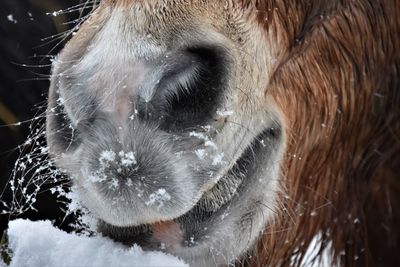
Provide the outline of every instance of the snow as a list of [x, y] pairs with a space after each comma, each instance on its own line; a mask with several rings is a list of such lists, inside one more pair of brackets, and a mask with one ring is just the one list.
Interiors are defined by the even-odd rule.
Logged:
[[9, 14], [8, 16], [7, 14], [7, 20], [11, 22], [15, 23], [19, 22], [14, 18], [13, 14]]
[[207, 147], [211, 147], [215, 149], [216, 151], [217, 149], [217, 147], [215, 143], [211, 141], [206, 141], [204, 145]]
[[217, 112], [216, 112], [218, 116], [222, 117], [226, 117], [230, 116], [234, 114], [234, 112], [230, 110], [217, 110]]
[[198, 150], [194, 150], [196, 151], [194, 152], [199, 159], [203, 160], [207, 154], [205, 150], [203, 149], [196, 149]]
[[104, 150], [106, 151], [102, 151], [100, 155], [100, 162], [111, 162], [115, 160], [116, 156], [115, 152], [108, 150]]
[[46, 13], [46, 15], [52, 15], [54, 17], [59, 16], [59, 15], [64, 13], [64, 11], [62, 10], [58, 10], [60, 11], [55, 11]]
[[157, 203], [158, 204], [158, 208], [160, 208], [164, 206], [164, 202], [167, 201], [171, 200], [171, 196], [170, 195], [164, 188], [160, 188], [155, 192], [151, 194], [150, 193], [149, 199], [150, 200], [145, 203], [147, 205], [153, 205]]
[[[137, 162], [133, 151], [127, 152], [123, 151], [119, 151], [118, 155], [120, 158], [120, 165], [127, 167], [137, 164]], [[99, 160], [102, 167], [108, 167], [108, 163], [116, 161], [116, 153], [113, 151], [109, 150], [105, 150], [101, 152]]]
[[192, 131], [192, 132], [189, 133], [190, 138], [191, 137], [195, 137], [199, 139], [201, 139], [207, 141], [210, 139], [207, 136], [202, 133]]
[[120, 151], [119, 154], [119, 155], [121, 158], [121, 165], [125, 166], [127, 167], [132, 165], [137, 164], [137, 162], [135, 158], [134, 153], [132, 152], [125, 153], [124, 151]]
[[[123, 167], [130, 167], [137, 164], [134, 152], [132, 151], [129, 152], [121, 151], [118, 154], [120, 161], [117, 161], [117, 153], [113, 151], [109, 150], [105, 150], [100, 153], [99, 162], [101, 167], [96, 171], [89, 173], [88, 176], [89, 181], [93, 183], [102, 182], [107, 181], [107, 176], [105, 172], [108, 167], [113, 163], [118, 164], [119, 168], [117, 170], [118, 173], [121, 173], [123, 171]], [[112, 178], [109, 184], [110, 188], [118, 188], [119, 184], [118, 180], [116, 178]]]
[[222, 153], [217, 155], [213, 158], [213, 160], [212, 165], [214, 166], [218, 165], [222, 165], [224, 163], [223, 158], [224, 160], [224, 153]]
[[[99, 236], [90, 237], [73, 234], [69, 234], [56, 228], [48, 221], [42, 221], [34, 222], [27, 220], [18, 219], [10, 222], [8, 231], [9, 247], [13, 253], [10, 267], [25, 266], [33, 267], [72, 266], [146, 266], [189, 266], [182, 261], [170, 255], [165, 254], [161, 252], [146, 252], [136, 245], [129, 248], [116, 243], [107, 238]], [[0, 266], [5, 265], [0, 260]]]

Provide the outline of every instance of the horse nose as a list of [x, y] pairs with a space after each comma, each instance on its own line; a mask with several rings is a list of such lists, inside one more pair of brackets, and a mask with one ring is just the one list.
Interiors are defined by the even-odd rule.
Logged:
[[221, 91], [227, 65], [225, 61], [224, 53], [220, 47], [207, 45], [187, 48], [174, 52], [168, 53], [155, 61], [155, 67], [147, 73], [143, 83], [139, 88], [135, 100], [135, 112], [139, 115], [139, 119], [159, 122], [160, 125], [168, 126], [182, 124], [186, 126], [189, 122], [198, 124], [210, 117], [217, 105]]

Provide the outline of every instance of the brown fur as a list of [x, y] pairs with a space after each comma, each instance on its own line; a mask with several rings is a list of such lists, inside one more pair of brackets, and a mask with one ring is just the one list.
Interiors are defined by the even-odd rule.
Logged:
[[284, 187], [287, 191], [287, 196], [282, 196], [282, 209], [276, 220], [268, 226], [259, 244], [258, 254], [249, 261], [251, 266], [271, 266], [299, 264], [310, 242], [317, 232], [323, 235], [321, 250], [331, 241], [334, 251], [333, 257], [346, 266], [394, 266], [400, 263], [399, 247], [400, 237], [400, 84], [399, 76], [400, 66], [400, 36], [399, 1], [328, 1], [258, 1], [259, 20], [272, 35], [280, 40], [283, 49], [278, 62], [282, 62], [276, 69], [266, 92], [284, 113], [289, 139], [289, 144], [284, 165]]

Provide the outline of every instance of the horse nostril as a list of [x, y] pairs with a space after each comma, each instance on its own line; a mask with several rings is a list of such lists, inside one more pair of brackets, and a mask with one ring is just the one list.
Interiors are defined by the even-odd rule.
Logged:
[[160, 110], [157, 111], [152, 102], [147, 101], [144, 99], [140, 97], [138, 97], [135, 107], [136, 111], [137, 112], [140, 119], [144, 121], [150, 120], [154, 120], [157, 116], [158, 120], [162, 118], [162, 115], [160, 115]]
[[222, 59], [221, 49], [216, 47], [204, 47], [198, 46], [200, 47], [193, 47], [187, 48], [187, 52], [191, 54], [200, 61], [203, 66], [209, 69], [210, 68], [216, 70], [217, 70], [218, 66], [218, 65]]
[[140, 118], [144, 120], [152, 120], [159, 121], [162, 129], [170, 131], [178, 131], [205, 123], [209, 120], [211, 120], [220, 100], [220, 95], [224, 88], [228, 66], [225, 53], [222, 48], [214, 46], [197, 46], [186, 48], [185, 50], [175, 53], [171, 53], [161, 60], [158, 67], [148, 74], [148, 78], [140, 91], [136, 105]]

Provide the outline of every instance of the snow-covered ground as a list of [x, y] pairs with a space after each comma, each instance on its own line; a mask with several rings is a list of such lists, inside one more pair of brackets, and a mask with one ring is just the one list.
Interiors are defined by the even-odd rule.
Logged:
[[[145, 252], [139, 246], [135, 246], [128, 248], [114, 242], [107, 238], [99, 236], [94, 237], [80, 236], [73, 234], [69, 234], [56, 228], [48, 221], [42, 221], [34, 222], [27, 220], [18, 219], [9, 223], [8, 236], [8, 246], [12, 253], [11, 267], [51, 267], [56, 266], [60, 267], [73, 266], [79, 267], [88, 266], [128, 266], [132, 267], [157, 266], [189, 266], [182, 261], [170, 255], [167, 255], [161, 252]], [[0, 259], [0, 266], [5, 265]]]

